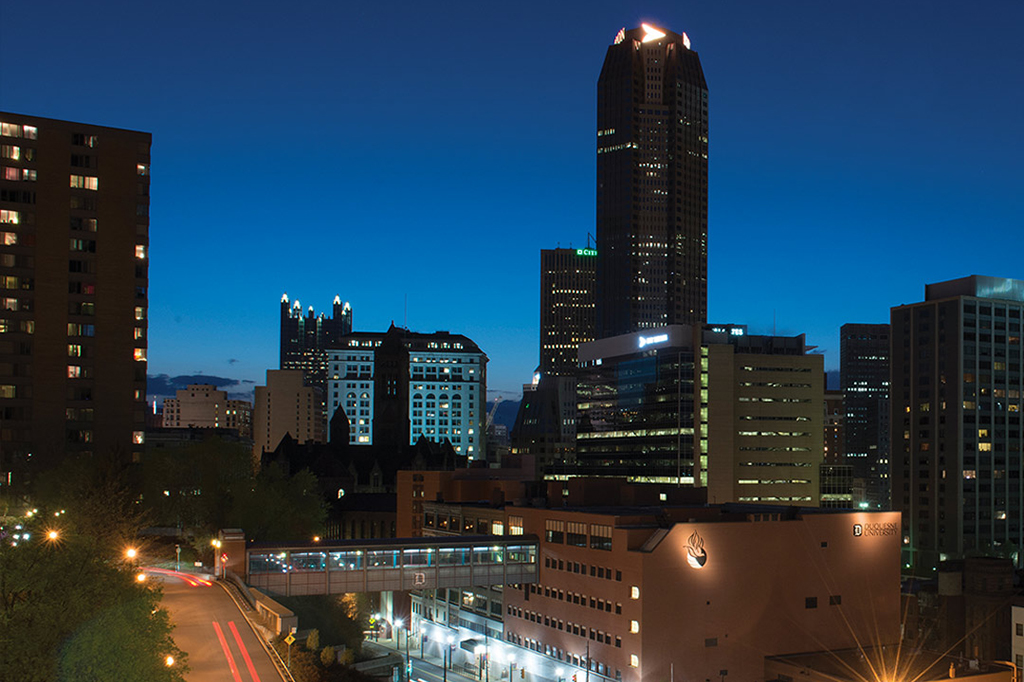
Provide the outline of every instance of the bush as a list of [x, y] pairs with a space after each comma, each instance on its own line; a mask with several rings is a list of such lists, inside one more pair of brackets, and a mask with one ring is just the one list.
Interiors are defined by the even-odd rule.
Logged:
[[308, 633], [305, 645], [308, 650], [315, 652], [319, 649], [319, 630], [315, 628]]
[[320, 659], [323, 666], [328, 667], [336, 662], [336, 654], [334, 648], [331, 646], [325, 646], [320, 653]]

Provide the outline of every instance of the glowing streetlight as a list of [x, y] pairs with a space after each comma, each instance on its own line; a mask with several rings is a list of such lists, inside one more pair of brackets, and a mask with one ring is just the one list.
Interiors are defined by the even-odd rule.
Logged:
[[129, 548], [125, 551], [125, 555], [127, 559], [132, 560], [136, 558], [138, 553], [135, 548]]
[[175, 661], [174, 657], [170, 655], [168, 655], [165, 659], [165, 664], [167, 667], [171, 667], [174, 665]]
[[146, 581], [146, 574], [144, 573], [139, 573], [136, 577], [137, 582], [141, 583], [145, 581]]
[[49, 530], [46, 535], [47, 539], [50, 541], [55, 541], [59, 539], [59, 532], [56, 530]]

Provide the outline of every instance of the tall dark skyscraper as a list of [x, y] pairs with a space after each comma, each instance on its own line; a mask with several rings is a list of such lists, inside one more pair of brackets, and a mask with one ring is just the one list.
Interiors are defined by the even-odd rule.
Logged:
[[281, 299], [280, 340], [280, 369], [297, 369], [303, 371], [305, 385], [320, 387], [326, 394], [328, 362], [327, 349], [340, 346], [340, 338], [352, 333], [352, 309], [348, 302], [343, 303], [337, 295], [333, 303], [333, 317], [328, 317], [322, 313], [317, 315], [311, 305], [304, 315], [300, 301], [289, 302], [288, 295], [284, 294]]
[[144, 446], [147, 351], [150, 137], [147, 133], [0, 112], [0, 288], [0, 417], [0, 486], [27, 481], [35, 472], [56, 465], [71, 454], [137, 460]]
[[688, 36], [646, 26], [619, 33], [607, 52], [598, 83], [597, 132], [597, 321], [599, 338], [674, 324], [699, 325], [707, 321], [708, 89], [698, 55], [690, 49]]
[[893, 510], [903, 512], [903, 568], [906, 573], [931, 577], [939, 562], [974, 554], [1012, 557], [1017, 568], [1021, 566], [1020, 548], [1024, 546], [1024, 469], [1022, 393], [1024, 389], [1022, 327], [1024, 316], [1024, 281], [982, 276], [969, 277], [925, 286], [925, 301], [891, 309], [891, 433]]
[[573, 376], [577, 367], [577, 349], [580, 344], [594, 339], [594, 283], [597, 252], [592, 248], [570, 249], [559, 248], [541, 251], [540, 354], [540, 370], [543, 375]]
[[845, 412], [845, 448], [846, 460], [852, 467], [853, 475], [865, 492], [865, 502], [873, 509], [890, 509], [889, 467], [889, 380], [890, 327], [886, 324], [849, 324], [841, 326], [841, 387]]

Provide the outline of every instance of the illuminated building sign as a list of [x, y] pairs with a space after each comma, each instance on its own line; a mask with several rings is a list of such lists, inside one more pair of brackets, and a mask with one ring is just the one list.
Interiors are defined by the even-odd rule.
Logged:
[[597, 256], [597, 250], [595, 249], [576, 249], [576, 256]]
[[662, 334], [648, 337], [639, 336], [639, 347], [642, 348], [654, 344], [662, 343], [668, 341], [668, 334]]
[[703, 568], [707, 560], [707, 555], [702, 537], [695, 531], [688, 537], [687, 548], [687, 560], [690, 566], [696, 569]]
[[625, 37], [625, 26], [619, 30], [614, 39], [614, 44], [618, 44], [624, 41]]
[[665, 37], [666, 34], [662, 31], [647, 24], [644, 22], [641, 26], [645, 33], [644, 37], [641, 41], [645, 43]]
[[899, 534], [898, 524], [894, 522], [887, 522], [883, 523], [854, 524], [853, 533], [855, 537], [868, 536], [890, 536]]

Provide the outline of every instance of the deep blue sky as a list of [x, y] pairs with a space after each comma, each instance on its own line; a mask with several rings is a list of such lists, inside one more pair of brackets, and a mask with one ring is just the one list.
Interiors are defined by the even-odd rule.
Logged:
[[278, 305], [282, 292], [325, 310], [337, 293], [353, 304], [357, 330], [381, 330], [393, 320], [420, 332], [444, 329], [469, 335], [489, 354], [491, 389], [517, 392], [538, 361], [539, 248], [584, 244], [595, 225], [595, 87], [604, 53], [618, 29], [647, 21], [688, 34], [703, 63], [710, 91], [710, 320], [746, 323], [756, 332], [801, 333], [826, 352], [826, 368], [837, 368], [841, 323], [887, 321], [889, 306], [920, 300], [925, 283], [976, 273], [1024, 278], [1024, 53], [1019, 49], [1024, 3], [1014, 0], [967, 3], [935, 2], [515, 2], [66, 2], [38, 1], [0, 4], [0, 109], [153, 132], [149, 373], [218, 375], [259, 381], [278, 359]]

